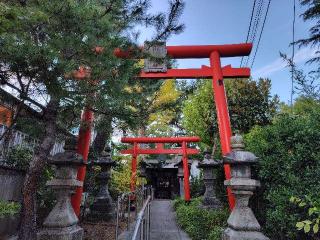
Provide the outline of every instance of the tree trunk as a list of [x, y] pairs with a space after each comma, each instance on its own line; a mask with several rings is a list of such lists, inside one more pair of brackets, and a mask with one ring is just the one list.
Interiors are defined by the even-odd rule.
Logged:
[[110, 138], [111, 132], [112, 134], [112, 118], [108, 116], [103, 116], [99, 124], [98, 123], [97, 134], [93, 143], [93, 150], [94, 154], [100, 154], [104, 149], [107, 142]]
[[41, 144], [36, 150], [31, 162], [24, 182], [23, 191], [23, 199], [22, 206], [21, 223], [19, 233], [19, 240], [32, 240], [36, 239], [37, 230], [36, 215], [36, 193], [41, 175], [43, 171], [46, 164], [46, 160], [54, 144], [57, 127], [56, 123], [59, 104], [59, 101], [55, 99], [51, 99], [47, 106], [45, 110], [44, 118], [46, 124], [44, 137], [41, 140]]

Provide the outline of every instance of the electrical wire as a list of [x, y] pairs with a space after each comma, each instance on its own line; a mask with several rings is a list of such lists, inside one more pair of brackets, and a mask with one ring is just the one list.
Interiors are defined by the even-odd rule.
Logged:
[[252, 33], [253, 33], [251, 40], [251, 42], [254, 42], [257, 34], [257, 30], [258, 31], [261, 18], [261, 15], [264, 4], [264, 0], [261, 0], [258, 5], [257, 14], [256, 12], [255, 20], [255, 24], [254, 24]]
[[[253, 17], [256, 4], [256, 0], [254, 0], [253, 6], [252, 8], [250, 20], [248, 32], [247, 31], [246, 43], [248, 43], [248, 41], [249, 37], [252, 24]], [[242, 65], [244, 57], [242, 57], [241, 60], [240, 67], [242, 67]]]
[[[264, 0], [260, 0], [258, 3], [257, 12], [256, 12], [253, 26], [252, 30], [253, 29], [251, 33], [252, 33], [249, 39], [250, 39], [250, 42], [254, 44], [259, 27], [260, 23], [262, 10], [264, 5]], [[249, 55], [246, 60], [244, 65], [247, 67], [250, 59], [250, 55]]]
[[269, 0], [267, 7], [266, 13], [264, 19], [262, 27], [260, 33], [259, 38], [255, 51], [254, 56], [253, 54], [253, 59], [251, 65], [251, 69], [253, 65], [258, 51], [261, 39], [264, 29], [268, 14], [271, 2], [271, 0]]

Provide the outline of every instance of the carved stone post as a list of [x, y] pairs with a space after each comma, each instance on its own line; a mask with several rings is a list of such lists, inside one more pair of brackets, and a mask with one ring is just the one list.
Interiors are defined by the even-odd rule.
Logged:
[[93, 203], [90, 208], [89, 220], [94, 221], [109, 221], [115, 217], [115, 205], [110, 195], [108, 187], [108, 183], [110, 179], [111, 172], [111, 168], [115, 162], [111, 158], [110, 148], [102, 152], [100, 156], [94, 161], [94, 164], [100, 167], [101, 171], [97, 177], [97, 182], [99, 185], [99, 192], [95, 198]]
[[269, 239], [260, 232], [261, 228], [254, 214], [248, 205], [250, 197], [252, 196], [255, 189], [260, 186], [260, 182], [256, 180], [251, 179], [251, 165], [257, 162], [257, 157], [251, 152], [244, 151], [244, 146], [243, 139], [240, 135], [236, 135], [231, 138], [232, 151], [224, 157], [224, 163], [230, 164], [231, 168], [231, 179], [225, 181], [225, 186], [230, 186], [234, 195], [236, 200], [236, 204], [228, 220], [228, 228], [224, 232], [222, 238], [224, 240], [265, 240]]
[[47, 182], [47, 186], [52, 187], [56, 193], [57, 197], [57, 203], [43, 223], [44, 228], [38, 232], [38, 240], [72, 240], [77, 239], [81, 240], [83, 237], [83, 229], [77, 225], [78, 219], [72, 207], [70, 199], [73, 192], [78, 186], [82, 186], [83, 183], [77, 180], [77, 171], [78, 167], [84, 165], [84, 162], [82, 156], [76, 153], [76, 142], [71, 139], [68, 139], [64, 148], [65, 152], [56, 154], [47, 162], [56, 166], [55, 174], [55, 178]]
[[223, 163], [219, 161], [212, 159], [211, 152], [207, 150], [203, 153], [205, 153], [204, 160], [198, 164], [198, 167], [203, 169], [203, 178], [205, 186], [205, 192], [203, 200], [202, 205], [205, 208], [209, 208], [218, 209], [222, 208], [222, 204], [216, 196], [216, 194], [214, 182], [217, 178], [217, 171], [218, 167]]
[[179, 180], [179, 189], [180, 197], [183, 198], [184, 198], [184, 178], [183, 165], [181, 160], [176, 164], [174, 165], [178, 167], [178, 171], [177, 176]]

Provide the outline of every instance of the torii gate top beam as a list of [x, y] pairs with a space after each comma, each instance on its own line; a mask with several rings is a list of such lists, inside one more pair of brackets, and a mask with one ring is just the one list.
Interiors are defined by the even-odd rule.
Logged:
[[[202, 45], [180, 46], [166, 46], [167, 54], [171, 57], [175, 59], [199, 58], [209, 58], [211, 53], [215, 51], [219, 52], [220, 57], [229, 57], [248, 56], [252, 49], [252, 43], [241, 43], [239, 44], [213, 45]], [[113, 52], [117, 57], [124, 58], [130, 58], [130, 51], [124, 51], [118, 48]], [[143, 49], [143, 47], [140, 48]]]

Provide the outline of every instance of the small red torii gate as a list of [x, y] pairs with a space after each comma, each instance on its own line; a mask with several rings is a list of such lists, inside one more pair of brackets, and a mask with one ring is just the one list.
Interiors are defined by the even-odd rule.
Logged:
[[[188, 164], [188, 155], [192, 155], [199, 154], [199, 150], [194, 148], [188, 148], [187, 144], [191, 142], [199, 142], [201, 138], [197, 137], [125, 137], [121, 139], [121, 143], [129, 143], [133, 145], [133, 148], [124, 150], [121, 151], [121, 154], [132, 154], [132, 161], [131, 165], [132, 171], [131, 175], [130, 188], [131, 191], [135, 191], [136, 184], [137, 168], [137, 159], [139, 154], [181, 154], [182, 156], [183, 167], [184, 175], [184, 184], [185, 200], [190, 201], [189, 173]], [[164, 147], [164, 143], [180, 143], [182, 147], [178, 148], [168, 149]], [[147, 144], [150, 143], [156, 143], [156, 148], [141, 148], [140, 144]]]
[[[141, 71], [139, 78], [146, 79], [163, 79], [182, 78], [186, 79], [193, 78], [212, 78], [212, 83], [217, 115], [222, 154], [225, 155], [231, 151], [230, 139], [232, 134], [226, 95], [223, 78], [246, 78], [250, 77], [250, 68], [233, 68], [229, 65], [224, 67], [221, 66], [221, 57], [235, 57], [248, 56], [252, 49], [252, 43], [241, 43], [239, 44], [215, 45], [202, 45], [180, 46], [164, 46], [167, 56], [173, 59], [202, 58], [209, 58], [211, 67], [203, 66], [199, 69], [170, 69], [163, 71], [147, 72]], [[131, 50], [124, 51], [120, 49], [115, 49], [114, 54], [120, 58], [129, 58], [134, 57]], [[230, 209], [233, 209], [235, 204], [235, 200], [230, 188], [228, 188], [228, 197]], [[231, 179], [231, 170], [229, 165], [225, 163], [224, 168], [226, 179]], [[141, 47], [142, 51], [145, 48]]]

